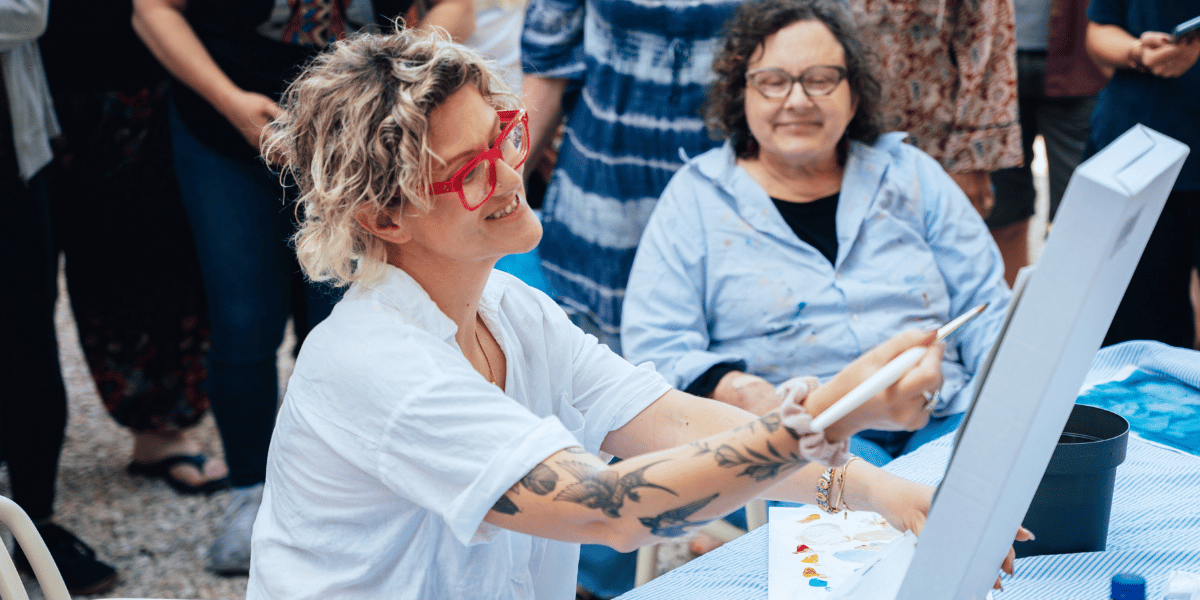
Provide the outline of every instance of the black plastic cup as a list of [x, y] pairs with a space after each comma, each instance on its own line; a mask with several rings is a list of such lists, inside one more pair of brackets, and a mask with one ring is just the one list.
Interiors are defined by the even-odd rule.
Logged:
[[1023, 525], [1036, 535], [1036, 540], [1014, 544], [1017, 558], [1028, 556], [1100, 551], [1105, 550], [1117, 467], [1126, 459], [1129, 424], [1122, 416], [1098, 407], [1076, 404], [1071, 414], [1023, 521]]

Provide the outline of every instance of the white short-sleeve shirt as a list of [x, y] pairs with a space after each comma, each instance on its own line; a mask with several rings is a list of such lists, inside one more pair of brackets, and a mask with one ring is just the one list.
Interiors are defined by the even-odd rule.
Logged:
[[248, 598], [376, 598], [570, 599], [574, 595], [578, 545], [552, 541], [504, 530], [482, 522], [488, 511], [505, 491], [551, 454], [573, 445], [597, 454], [606, 435], [626, 423], [671, 388], [651, 367], [634, 367], [575, 327], [549, 297], [502, 272], [493, 272], [481, 300], [480, 312], [507, 357], [506, 390], [488, 383], [467, 361], [454, 340], [456, 326], [406, 272], [390, 267], [383, 282], [372, 287], [353, 285], [331, 315], [306, 338], [278, 417], [270, 449], [264, 498], [254, 527]]

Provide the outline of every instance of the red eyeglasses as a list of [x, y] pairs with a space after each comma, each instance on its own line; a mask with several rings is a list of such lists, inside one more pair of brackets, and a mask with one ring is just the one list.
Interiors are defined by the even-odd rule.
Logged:
[[469, 211], [475, 211], [494, 194], [497, 182], [496, 160], [502, 160], [514, 169], [519, 169], [528, 156], [529, 148], [528, 118], [525, 110], [497, 111], [502, 129], [496, 141], [491, 148], [475, 156], [455, 173], [449, 180], [433, 183], [430, 192], [434, 194], [457, 193], [464, 207]]

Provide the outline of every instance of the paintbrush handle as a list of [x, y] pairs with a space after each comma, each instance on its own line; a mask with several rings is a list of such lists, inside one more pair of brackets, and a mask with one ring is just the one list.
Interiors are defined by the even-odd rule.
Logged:
[[812, 420], [812, 431], [821, 432], [838, 420], [853, 411], [871, 398], [896, 382], [917, 364], [928, 348], [923, 345], [906, 350], [860, 384]]

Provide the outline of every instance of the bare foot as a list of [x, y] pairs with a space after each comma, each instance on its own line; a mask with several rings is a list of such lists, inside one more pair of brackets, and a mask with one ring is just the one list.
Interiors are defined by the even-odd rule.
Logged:
[[[168, 457], [179, 455], [194, 455], [202, 452], [201, 446], [184, 431], [176, 434], [165, 434], [132, 432], [134, 437], [133, 462], [146, 464], [156, 462]], [[198, 486], [208, 482], [218, 480], [228, 475], [228, 468], [223, 460], [210, 457], [205, 464], [202, 472], [193, 465], [185, 463], [174, 465], [170, 470], [170, 476], [191, 486]]]

